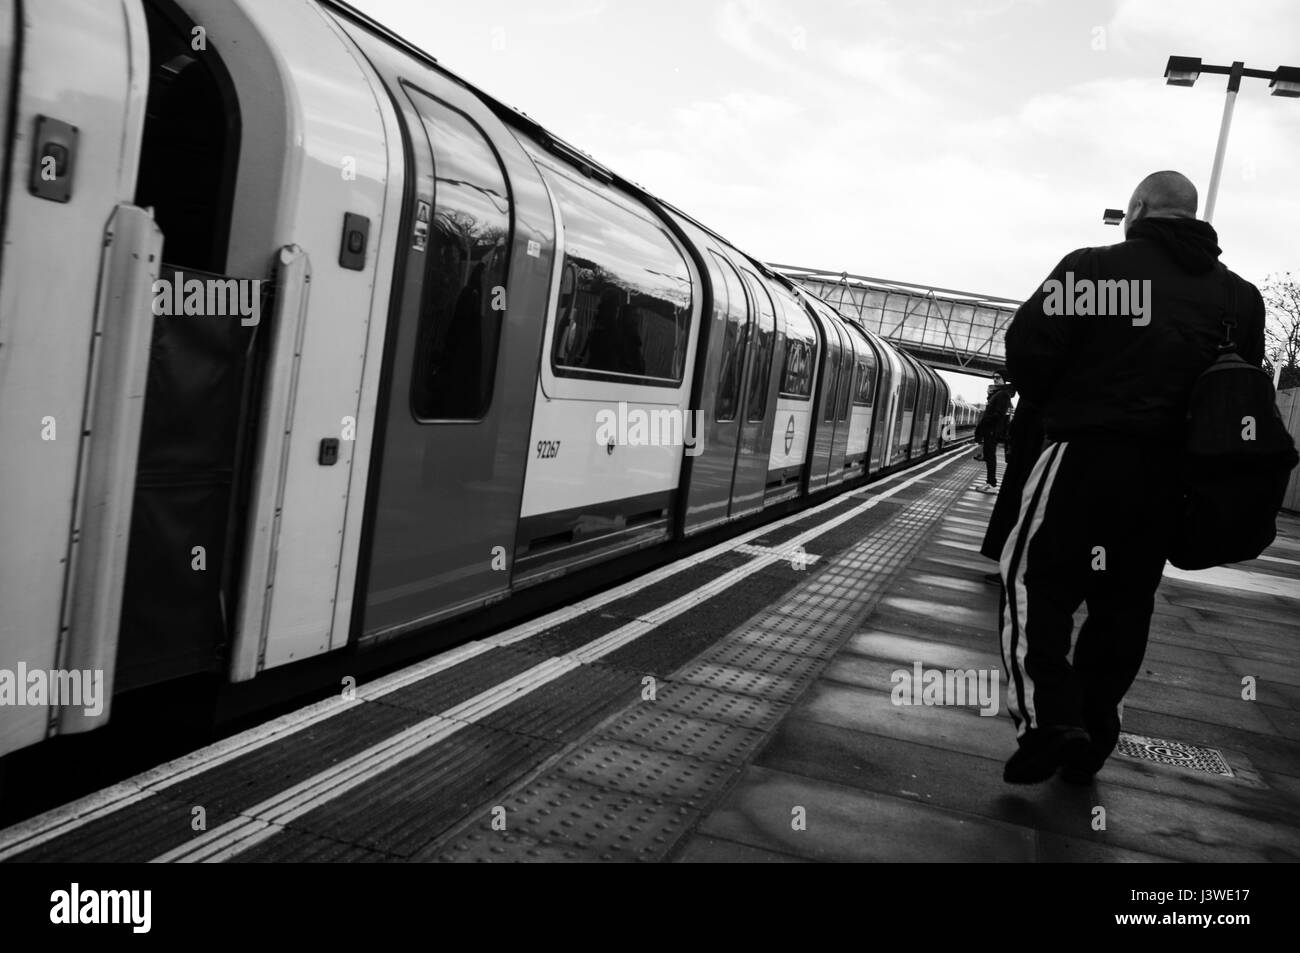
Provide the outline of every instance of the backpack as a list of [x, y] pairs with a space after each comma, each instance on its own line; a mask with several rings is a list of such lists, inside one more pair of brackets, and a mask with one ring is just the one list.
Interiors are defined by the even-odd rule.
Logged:
[[1182, 468], [1182, 502], [1167, 559], [1180, 570], [1197, 570], [1256, 558], [1274, 541], [1276, 521], [1292, 470], [1300, 460], [1294, 441], [1279, 415], [1273, 383], [1263, 369], [1240, 358], [1233, 340], [1236, 293], [1234, 277], [1228, 275], [1227, 308], [1222, 319], [1226, 334], [1215, 359], [1194, 384], [1187, 413]]

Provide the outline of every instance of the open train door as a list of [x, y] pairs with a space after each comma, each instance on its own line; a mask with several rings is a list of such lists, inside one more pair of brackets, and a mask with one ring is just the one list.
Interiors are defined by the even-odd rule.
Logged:
[[[239, 528], [232, 507], [241, 474], [239, 445], [250, 424], [250, 408], [245, 408], [253, 346], [263, 336], [261, 283], [231, 280], [226, 274], [227, 243], [239, 143], [239, 108], [218, 45], [170, 0], [143, 0], [148, 36], [148, 98], [136, 191], [136, 203], [151, 208], [164, 234], [159, 288], [169, 291], [150, 304], [150, 357], [138, 459], [117, 659], [117, 692], [198, 673], [218, 672], [229, 640], [228, 610], [233, 603], [232, 540]], [[230, 304], [238, 311], [239, 297], [225, 295], [226, 288], [242, 291], [253, 317], [224, 314]], [[202, 289], [201, 309], [185, 290]]]
[[125, 560], [149, 350], [151, 286], [158, 269], [161, 237], [148, 211], [133, 205], [147, 92], [148, 32], [139, 0], [87, 4], [78, 0], [0, 1], [0, 96], [3, 105], [4, 155], [0, 197], [0, 465], [0, 650], [0, 755], [55, 733], [87, 730], [107, 720], [112, 691]]

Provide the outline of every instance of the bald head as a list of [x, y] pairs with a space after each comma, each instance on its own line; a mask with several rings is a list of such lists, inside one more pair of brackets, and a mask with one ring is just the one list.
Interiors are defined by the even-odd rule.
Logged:
[[1131, 197], [1125, 217], [1125, 231], [1136, 222], [1148, 217], [1171, 218], [1196, 218], [1198, 199], [1196, 188], [1186, 176], [1174, 171], [1160, 171], [1149, 175], [1140, 182]]

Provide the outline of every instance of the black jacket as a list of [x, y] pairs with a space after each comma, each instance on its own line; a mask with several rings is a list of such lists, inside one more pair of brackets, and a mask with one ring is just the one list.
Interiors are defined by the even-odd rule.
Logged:
[[976, 439], [992, 438], [998, 440], [1005, 440], [1007, 435], [1007, 420], [1013, 395], [1016, 389], [1013, 384], [1005, 384], [993, 390], [988, 397], [985, 409], [976, 427], [975, 434]]
[[[1264, 302], [1255, 286], [1220, 266], [1216, 232], [1208, 223], [1194, 219], [1148, 218], [1132, 225], [1126, 241], [1110, 246], [1079, 249], [1068, 254], [1017, 312], [1006, 334], [1007, 373], [1025, 399], [1042, 408], [1044, 430], [1049, 441], [1084, 437], [1133, 438], [1175, 444], [1181, 440], [1187, 404], [1194, 381], [1212, 361], [1224, 332], [1222, 321], [1229, 280], [1236, 286], [1236, 342], [1242, 358], [1256, 364], [1262, 363], [1264, 346]], [[1106, 307], [1098, 309], [1095, 283], [1091, 317], [1077, 312], [1090, 310], [1086, 297], [1069, 295], [1069, 272], [1077, 290], [1082, 282], [1126, 281], [1125, 289], [1140, 292], [1123, 314], [1117, 285], [1102, 285]]]

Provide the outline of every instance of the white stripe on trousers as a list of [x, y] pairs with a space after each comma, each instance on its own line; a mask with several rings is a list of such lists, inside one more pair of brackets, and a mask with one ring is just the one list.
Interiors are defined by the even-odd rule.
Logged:
[[[1029, 728], [1037, 728], [1033, 698], [1033, 683], [1023, 664], [1028, 651], [1026, 628], [1028, 614], [1025, 578], [1029, 549], [1044, 517], [1053, 483], [1069, 442], [1053, 442], [1044, 447], [1026, 483], [1022, 496], [1019, 519], [1006, 541], [1000, 559], [1000, 570], [1008, 596], [1001, 634], [1003, 662], [1007, 669], [1007, 702], [1009, 711], [1021, 713], [1017, 732], [1018, 738]], [[1019, 561], [1014, 558], [1022, 533], [1026, 536]], [[1017, 689], [1017, 675], [1024, 687], [1023, 700]], [[1037, 507], [1032, 506], [1040, 484], [1042, 488]]]

